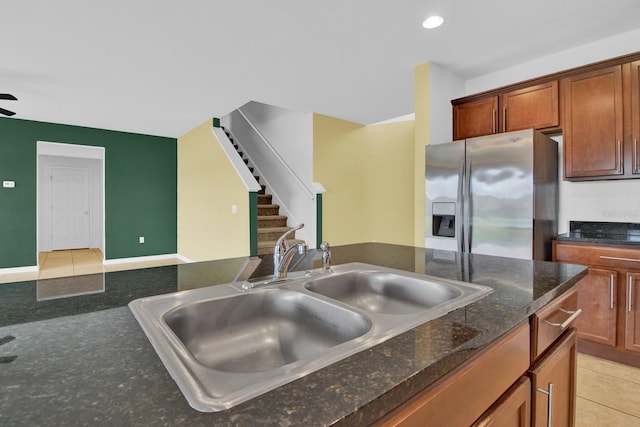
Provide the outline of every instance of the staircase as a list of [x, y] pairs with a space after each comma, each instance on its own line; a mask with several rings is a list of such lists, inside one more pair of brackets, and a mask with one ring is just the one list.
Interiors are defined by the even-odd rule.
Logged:
[[[260, 177], [254, 174], [256, 181], [261, 185], [261, 189], [258, 193], [257, 209], [258, 241], [258, 255], [271, 254], [274, 252], [274, 247], [277, 239], [291, 228], [287, 226], [287, 216], [279, 215], [280, 206], [272, 203], [272, 195], [265, 192], [266, 185], [260, 183]], [[223, 128], [230, 141], [251, 172], [254, 173], [254, 168], [249, 165], [249, 160], [240, 149], [239, 145], [235, 142], [231, 134], [227, 129]]]

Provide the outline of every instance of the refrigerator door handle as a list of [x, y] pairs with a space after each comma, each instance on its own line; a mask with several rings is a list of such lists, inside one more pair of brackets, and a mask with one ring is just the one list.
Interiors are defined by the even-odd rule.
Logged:
[[464, 242], [462, 224], [463, 226], [463, 214], [464, 196], [463, 192], [464, 184], [464, 166], [465, 168], [464, 160], [459, 161], [458, 178], [458, 182], [456, 206], [455, 219], [455, 233], [458, 253], [463, 251], [463, 240]]
[[467, 160], [466, 165], [465, 171], [464, 176], [465, 174], [464, 195], [464, 211], [463, 224], [464, 230], [463, 234], [464, 246], [464, 251], [470, 253], [471, 251], [471, 227], [470, 223], [471, 219], [471, 194], [470, 190], [471, 176], [471, 160]]

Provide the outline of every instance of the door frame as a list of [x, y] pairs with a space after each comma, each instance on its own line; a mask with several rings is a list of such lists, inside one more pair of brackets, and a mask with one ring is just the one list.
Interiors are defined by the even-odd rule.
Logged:
[[[50, 190], [44, 188], [41, 179], [41, 166], [42, 156], [54, 156], [81, 160], [85, 159], [90, 160], [97, 160], [99, 165], [98, 168], [99, 182], [92, 184], [91, 193], [98, 189], [98, 193], [91, 197], [99, 197], [101, 208], [98, 212], [92, 212], [92, 216], [97, 214], [98, 226], [101, 231], [101, 235], [99, 247], [106, 258], [105, 211], [105, 148], [101, 147], [62, 143], [43, 141], [37, 141], [37, 175], [36, 196], [37, 230], [36, 258], [39, 266], [39, 253], [49, 247], [42, 242], [41, 235], [42, 231], [47, 229], [45, 222], [50, 220], [50, 212], [46, 211], [45, 206], [41, 206], [41, 201], [43, 194], [47, 194]], [[68, 165], [72, 167], [76, 167], [76, 165]], [[94, 230], [92, 226], [90, 230]]]

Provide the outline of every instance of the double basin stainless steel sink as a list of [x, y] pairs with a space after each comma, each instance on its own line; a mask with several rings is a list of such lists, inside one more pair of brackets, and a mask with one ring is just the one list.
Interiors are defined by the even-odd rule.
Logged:
[[333, 273], [322, 273], [319, 269], [264, 285], [245, 290], [240, 282], [134, 300], [128, 305], [167, 369], [192, 407], [203, 412], [222, 411], [320, 369], [408, 330], [482, 298], [493, 290], [487, 287], [360, 263], [333, 266]]

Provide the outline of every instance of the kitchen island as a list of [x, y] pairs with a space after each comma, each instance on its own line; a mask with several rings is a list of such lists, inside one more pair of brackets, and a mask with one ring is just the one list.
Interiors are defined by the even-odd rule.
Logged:
[[[332, 252], [333, 264], [361, 262], [489, 286], [495, 291], [478, 301], [228, 410], [214, 413], [201, 413], [191, 409], [126, 305], [135, 298], [231, 282], [241, 272], [249, 258], [240, 258], [61, 279], [53, 279], [0, 285], [0, 338], [12, 335], [16, 339], [0, 347], [0, 357], [18, 356], [12, 362], [0, 364], [0, 425], [150, 425], [229, 426], [368, 425], [471, 359], [504, 334], [527, 320], [529, 316], [572, 288], [586, 273], [586, 268], [574, 265], [529, 261], [375, 243], [333, 247]], [[310, 250], [292, 270], [305, 270], [320, 267], [320, 254]], [[268, 276], [272, 271], [272, 257], [265, 256], [251, 277]], [[82, 283], [90, 284], [86, 294], [81, 293]]]

